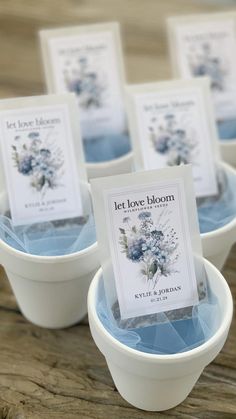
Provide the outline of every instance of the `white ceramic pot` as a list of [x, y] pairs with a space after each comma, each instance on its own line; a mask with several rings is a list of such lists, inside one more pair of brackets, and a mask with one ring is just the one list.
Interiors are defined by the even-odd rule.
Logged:
[[[70, 326], [80, 321], [87, 314], [87, 294], [90, 283], [95, 273], [99, 266], [97, 242], [85, 249], [71, 254], [60, 256], [38, 256], [24, 253], [9, 246], [4, 241], [0, 240], [0, 262], [4, 267], [19, 306], [21, 311], [26, 318], [33, 323], [39, 326], [49, 328], [62, 328]], [[1, 210], [8, 205], [5, 191], [0, 194], [0, 204]]]
[[[236, 241], [236, 213], [235, 218], [230, 222], [224, 226], [220, 228], [210, 232], [201, 234], [202, 243], [203, 251], [203, 256], [211, 262], [220, 270], [221, 270], [228, 256], [232, 246]], [[231, 173], [236, 177], [236, 170], [226, 163], [222, 163], [222, 167], [226, 172]]]
[[174, 407], [182, 402], [188, 396], [203, 370], [217, 355], [222, 348], [227, 337], [232, 318], [233, 308], [233, 303], [231, 293], [226, 281], [218, 270], [209, 262], [205, 260], [205, 264], [211, 286], [214, 292], [219, 297], [220, 317], [220, 324], [215, 334], [206, 342], [200, 346], [192, 350], [174, 355], [155, 355], [141, 352], [130, 348], [121, 343], [109, 334], [99, 319], [96, 310], [98, 287], [102, 277], [102, 270], [100, 269], [95, 276], [90, 287], [88, 297], [88, 309], [90, 329], [94, 340], [97, 346], [105, 357], [109, 369], [115, 384], [119, 392], [124, 399], [134, 406], [138, 408], [150, 411], [163, 411]]
[[232, 139], [234, 140], [222, 140], [220, 143], [221, 154], [224, 161], [233, 166], [236, 167], [236, 139]]
[[119, 158], [104, 162], [92, 163], [86, 163], [87, 174], [89, 179], [95, 178], [98, 177], [103, 177], [122, 174], [129, 173], [133, 170], [133, 154], [134, 153], [130, 152], [125, 155]]

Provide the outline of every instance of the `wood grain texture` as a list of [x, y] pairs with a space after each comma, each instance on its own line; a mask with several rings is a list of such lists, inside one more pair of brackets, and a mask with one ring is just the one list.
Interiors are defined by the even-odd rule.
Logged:
[[[232, 419], [236, 417], [236, 342], [235, 317], [231, 329], [229, 338], [223, 350], [213, 363], [207, 367], [187, 400], [175, 409], [159, 414], [140, 411], [129, 405], [121, 398], [115, 388], [103, 358], [93, 343], [86, 321], [68, 330], [56, 331], [45, 330], [32, 325], [25, 320], [20, 313], [2, 268], [0, 270], [0, 419], [77, 419], [131, 419], [145, 418], [222, 419]], [[212, 1], [188, 0], [41, 0], [0, 0], [0, 98], [38, 94], [43, 93], [44, 89], [37, 35], [38, 28], [117, 20], [121, 22], [128, 80], [133, 83], [168, 78], [170, 74], [168, 64], [165, 25], [165, 18], [170, 15], [216, 10], [221, 8]], [[225, 275], [236, 299], [236, 245], [231, 253], [224, 270]]]

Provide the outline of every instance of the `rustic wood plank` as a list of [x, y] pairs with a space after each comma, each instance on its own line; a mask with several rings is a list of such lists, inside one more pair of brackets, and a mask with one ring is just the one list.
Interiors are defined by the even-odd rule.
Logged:
[[[56, 331], [45, 330], [32, 325], [25, 320], [20, 313], [3, 271], [0, 267], [0, 419], [32, 419], [51, 418], [116, 419], [157, 418], [210, 419], [233, 419], [236, 415], [236, 365], [235, 358], [236, 338], [235, 317], [227, 343], [219, 356], [204, 372], [191, 394], [186, 401], [176, 408], [160, 414], [143, 412], [132, 407], [121, 398], [115, 388], [103, 358], [93, 343], [86, 321], [68, 330]], [[153, 0], [61, 0], [60, 2], [44, 0], [37, 2], [30, 0], [0, 0], [0, 98], [43, 93], [44, 86], [36, 32], [39, 28], [71, 24], [79, 24], [100, 21], [119, 20], [122, 24], [128, 80], [132, 82], [139, 82], [166, 78], [171, 75], [168, 66], [165, 24], [165, 17], [172, 14], [207, 11], [220, 9], [211, 1], [167, 0], [163, 1]], [[232, 250], [224, 270], [224, 274], [230, 285], [233, 294], [236, 299], [236, 245]]]

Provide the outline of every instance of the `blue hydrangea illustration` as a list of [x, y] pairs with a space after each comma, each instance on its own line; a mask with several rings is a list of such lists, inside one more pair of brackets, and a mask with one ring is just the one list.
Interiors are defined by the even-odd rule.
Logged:
[[64, 71], [64, 75], [65, 83], [69, 91], [74, 92], [79, 99], [80, 106], [84, 109], [96, 108], [100, 108], [103, 104], [105, 99], [106, 85], [104, 79], [101, 74], [98, 74], [94, 69], [90, 68], [89, 62], [86, 57], [80, 57], [76, 62], [68, 61], [67, 66]]
[[27, 138], [22, 138], [18, 134], [14, 139], [14, 143], [12, 146], [12, 158], [19, 173], [24, 176], [28, 176], [30, 179], [30, 186], [36, 191], [45, 193], [49, 189], [53, 189], [58, 187], [60, 178], [63, 173], [64, 158], [61, 149], [53, 142], [49, 140], [49, 136], [43, 141], [40, 137], [40, 132], [30, 132], [27, 136]]
[[190, 135], [186, 128], [181, 128], [181, 124], [178, 124], [174, 115], [172, 114], [166, 114], [164, 117], [164, 123], [157, 125], [155, 117], [152, 121], [152, 123], [149, 127], [150, 139], [154, 148], [156, 152], [167, 156], [167, 165], [171, 166], [183, 164], [194, 163], [194, 152], [196, 151], [197, 143]]
[[194, 77], [205, 76], [210, 77], [212, 90], [219, 91], [225, 91], [225, 79], [227, 72], [225, 67], [221, 58], [212, 53], [211, 45], [207, 41], [200, 46], [200, 50], [198, 53], [194, 53], [190, 52], [188, 58], [191, 72]]
[[33, 157], [30, 155], [26, 155], [19, 159], [18, 166], [18, 171], [23, 174], [25, 175], [29, 175], [31, 174], [33, 169], [32, 165], [33, 161]]
[[158, 227], [154, 225], [152, 218], [151, 212], [143, 211], [137, 217], [138, 225], [130, 225], [131, 221], [129, 217], [125, 217], [123, 220], [124, 227], [120, 228], [120, 238], [119, 242], [121, 247], [121, 252], [125, 254], [127, 258], [134, 263], [140, 263], [140, 272], [147, 282], [151, 282], [154, 289], [160, 277], [166, 277], [177, 271], [173, 268], [179, 257], [177, 250], [178, 248], [178, 238], [174, 229], [166, 225], [166, 223], [162, 224]]

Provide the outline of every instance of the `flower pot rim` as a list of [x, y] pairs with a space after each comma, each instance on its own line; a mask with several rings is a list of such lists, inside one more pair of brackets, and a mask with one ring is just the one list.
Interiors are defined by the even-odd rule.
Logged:
[[[234, 218], [228, 223], [223, 226], [209, 232], [201, 233], [201, 238], [204, 239], [211, 239], [215, 238], [215, 237], [225, 233], [235, 227], [236, 229], [236, 214]], [[220, 161], [220, 165], [226, 170], [224, 171], [228, 171], [232, 173], [236, 176], [236, 169], [227, 163], [222, 161]], [[235, 146], [236, 144], [236, 139], [235, 141]]]
[[[82, 258], [89, 254], [93, 253], [97, 250], [98, 244], [96, 240], [92, 245], [91, 245], [86, 248], [79, 251], [68, 254], [63, 255], [47, 256], [36, 255], [24, 252], [16, 249], [12, 247], [6, 243], [1, 239], [0, 240], [0, 250], [1, 252], [1, 247], [5, 248], [4, 250], [8, 253], [9, 253], [20, 259], [23, 259], [31, 262], [35, 262], [44, 264], [57, 263], [63, 263], [68, 262]], [[0, 265], [1, 263], [1, 256], [0, 258]]]
[[224, 139], [220, 140], [220, 147], [230, 148], [231, 145], [236, 146], [236, 138], [232, 138], [234, 139]]
[[223, 226], [209, 232], [202, 233], [200, 234], [202, 239], [214, 238], [221, 235], [222, 234], [228, 232], [226, 231], [230, 231], [235, 227], [236, 229], [236, 215], [235, 218], [228, 223]]
[[88, 170], [92, 169], [96, 169], [103, 168], [101, 169], [111, 168], [111, 170], [113, 166], [119, 165], [119, 164], [127, 161], [128, 160], [132, 159], [133, 155], [133, 151], [131, 151], [117, 158], [106, 161], [100, 162], [86, 162], [86, 167]]
[[[69, 254], [61, 255], [50, 256], [36, 255], [28, 253], [18, 250], [4, 242], [4, 240], [0, 239], [0, 254], [2, 246], [6, 252], [11, 254], [20, 259], [27, 260], [31, 262], [35, 262], [44, 264], [57, 263], [63, 263], [71, 261], [85, 257], [88, 254], [93, 253], [97, 250], [98, 246], [97, 240], [89, 246], [79, 251], [73, 252]], [[90, 183], [85, 181], [81, 181], [81, 183], [86, 185], [91, 196], [91, 187]], [[0, 194], [7, 193], [3, 189]], [[0, 258], [0, 265], [1, 263], [1, 256]]]
[[102, 267], [97, 271], [91, 283], [88, 294], [88, 308], [89, 318], [92, 317], [92, 321], [96, 324], [96, 328], [100, 331], [98, 332], [103, 335], [108, 344], [113, 346], [116, 350], [122, 353], [133, 357], [137, 360], [141, 360], [147, 362], [175, 363], [177, 361], [186, 361], [200, 356], [212, 349], [218, 343], [225, 332], [225, 330], [229, 328], [232, 320], [233, 310], [233, 299], [228, 284], [222, 275], [213, 264], [204, 258], [204, 264], [210, 267], [225, 285], [225, 289], [229, 300], [226, 308], [226, 312], [220, 326], [213, 336], [203, 344], [193, 349], [181, 353], [161, 355], [142, 352], [127, 346], [119, 341], [110, 334], [99, 319], [94, 301], [96, 298], [98, 283], [102, 274]]

